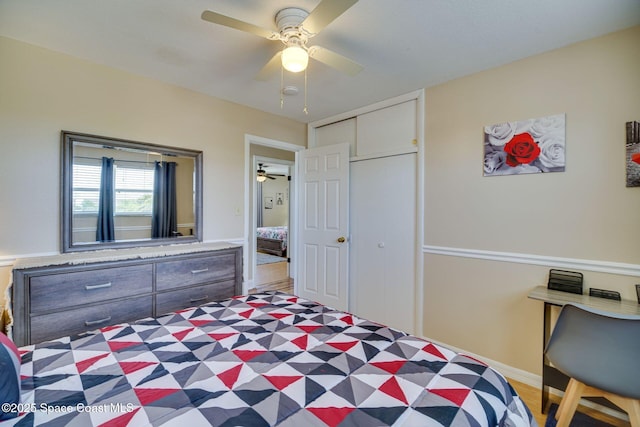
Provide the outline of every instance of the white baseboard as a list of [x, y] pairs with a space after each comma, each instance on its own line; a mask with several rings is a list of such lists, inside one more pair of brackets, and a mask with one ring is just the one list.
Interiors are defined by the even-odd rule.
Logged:
[[465, 354], [469, 356], [482, 361], [496, 370], [506, 377], [536, 388], [540, 388], [542, 383], [542, 377], [527, 371], [513, 367], [497, 361], [493, 360], [481, 355], [476, 354], [436, 340], [431, 339], [427, 337], [421, 337], [424, 339], [435, 344], [445, 347], [455, 352]]
[[243, 283], [243, 295], [244, 295], [248, 294], [248, 291], [254, 288], [254, 280], [244, 280]]

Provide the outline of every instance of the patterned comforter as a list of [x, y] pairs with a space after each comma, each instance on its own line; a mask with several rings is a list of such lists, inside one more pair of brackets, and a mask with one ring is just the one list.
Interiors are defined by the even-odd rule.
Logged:
[[287, 250], [287, 240], [288, 226], [275, 226], [273, 227], [258, 227], [256, 230], [257, 237], [264, 238], [272, 239], [281, 241], [281, 246], [282, 250]]
[[528, 409], [501, 375], [480, 361], [404, 333], [295, 296], [279, 293], [265, 293], [244, 296], [137, 322], [107, 327], [95, 332], [21, 348], [22, 360], [22, 401], [19, 416], [0, 425], [152, 426], [389, 426], [535, 426]]

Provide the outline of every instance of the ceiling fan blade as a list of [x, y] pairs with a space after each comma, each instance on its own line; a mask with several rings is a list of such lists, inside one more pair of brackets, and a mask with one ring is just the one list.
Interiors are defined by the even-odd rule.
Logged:
[[256, 76], [255, 79], [261, 81], [265, 81], [269, 79], [281, 66], [281, 56], [282, 52], [278, 51], [261, 70]]
[[301, 24], [309, 33], [317, 34], [334, 20], [357, 2], [359, 0], [322, 0], [316, 7]]
[[364, 69], [361, 65], [339, 54], [325, 48], [318, 46], [311, 46], [308, 51], [310, 57], [347, 74], [351, 76], [354, 76]]
[[268, 175], [264, 175], [266, 176], [266, 178], [273, 180], [277, 179], [276, 178], [272, 176]]
[[252, 24], [229, 17], [218, 13], [206, 10], [201, 14], [201, 18], [206, 21], [251, 33], [270, 40], [278, 40], [280, 37], [279, 33], [262, 28]]

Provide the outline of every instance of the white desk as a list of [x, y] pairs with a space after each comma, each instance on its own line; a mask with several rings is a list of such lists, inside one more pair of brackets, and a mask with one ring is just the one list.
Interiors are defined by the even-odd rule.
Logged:
[[[612, 300], [581, 294], [576, 294], [554, 290], [551, 290], [544, 286], [538, 286], [531, 291], [527, 297], [544, 302], [544, 323], [542, 381], [542, 394], [541, 411], [545, 413], [548, 400], [549, 390], [549, 386], [561, 390], [565, 390], [569, 379], [550, 364], [544, 353], [547, 344], [551, 334], [551, 307], [556, 306], [561, 307], [568, 303], [574, 303], [583, 305], [605, 311], [622, 314], [635, 314], [640, 315], [640, 305], [635, 301], [626, 300], [618, 301]], [[620, 409], [603, 400], [594, 400], [598, 403], [612, 407], [619, 410]]]

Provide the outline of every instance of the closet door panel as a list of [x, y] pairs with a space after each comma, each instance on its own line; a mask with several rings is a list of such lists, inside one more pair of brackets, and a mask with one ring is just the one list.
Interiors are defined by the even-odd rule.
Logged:
[[384, 252], [377, 246], [380, 239], [381, 214], [380, 216], [381, 193], [376, 175], [378, 162], [372, 160], [351, 162], [350, 173], [351, 196], [350, 201], [350, 232], [351, 236], [350, 251], [350, 273], [351, 309], [356, 315], [376, 321], [382, 322], [386, 320], [384, 296], [385, 277]]
[[384, 245], [386, 274], [385, 299], [392, 301], [393, 306], [389, 312], [389, 325], [410, 332], [414, 333], [416, 262], [416, 200], [417, 182], [416, 178], [417, 154], [409, 154], [386, 158], [382, 167], [386, 172], [384, 177], [388, 186], [386, 193], [382, 199], [386, 206], [386, 216], [383, 229], [384, 233], [383, 239]]
[[411, 100], [357, 116], [356, 133], [357, 137], [356, 150], [356, 156], [367, 156], [395, 152], [406, 149], [408, 151], [415, 149], [417, 134], [417, 120], [416, 116], [417, 100]]
[[351, 157], [355, 156], [356, 144], [356, 118], [349, 118], [351, 119], [344, 120], [319, 127], [315, 129], [316, 137], [315, 146], [318, 147], [332, 145], [342, 143], [349, 143], [350, 158]]
[[401, 155], [355, 162], [351, 163], [351, 294], [353, 305], [352, 310], [355, 314], [410, 332], [414, 330], [414, 305], [416, 254], [416, 154]]

